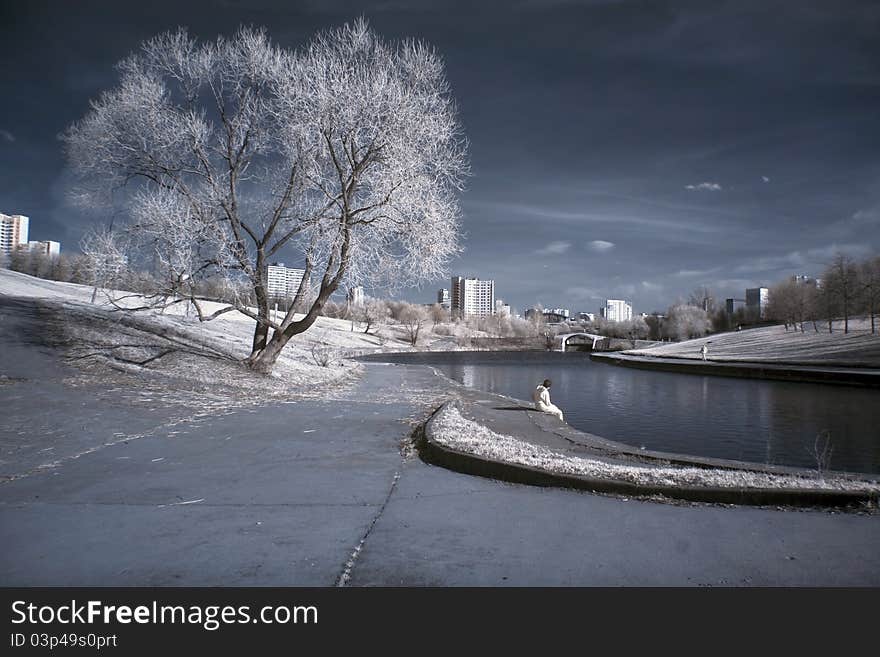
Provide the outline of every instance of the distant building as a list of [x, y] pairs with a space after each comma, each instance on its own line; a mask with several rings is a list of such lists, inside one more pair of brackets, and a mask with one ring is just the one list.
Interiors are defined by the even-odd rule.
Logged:
[[596, 317], [595, 313], [583, 312], [578, 312], [578, 319], [581, 321], [590, 322], [594, 322]]
[[526, 320], [534, 320], [539, 318], [547, 323], [562, 323], [568, 320], [568, 316], [558, 312], [564, 309], [550, 309], [530, 308], [525, 310], [524, 316]]
[[555, 308], [553, 309], [545, 309], [545, 314], [549, 313], [561, 316], [567, 319], [570, 315], [569, 309], [563, 308]]
[[0, 212], [0, 252], [10, 255], [16, 248], [27, 246], [28, 240], [29, 218], [22, 215], [7, 215]]
[[500, 317], [511, 317], [511, 309], [510, 305], [505, 303], [502, 299], [497, 299], [495, 302], [495, 314]]
[[59, 242], [53, 241], [28, 241], [28, 250], [32, 253], [39, 253], [51, 257], [59, 256], [61, 247]]
[[632, 319], [632, 306], [624, 300], [612, 299], [607, 299], [604, 306], [600, 308], [600, 316], [608, 321], [619, 322], [624, 321], [628, 321]]
[[805, 275], [796, 275], [791, 277], [792, 282], [798, 285], [806, 285], [817, 288], [821, 288], [821, 280]]
[[293, 298], [296, 294], [303, 279], [305, 272], [303, 269], [289, 268], [282, 263], [273, 263], [267, 267], [267, 292], [270, 297], [285, 298]]
[[348, 289], [347, 294], [347, 303], [350, 308], [359, 307], [363, 307], [365, 297], [363, 287], [359, 286], [353, 286]]
[[494, 280], [482, 280], [474, 278], [465, 278], [457, 276], [451, 278], [451, 309], [454, 314], [460, 317], [472, 315], [481, 316], [493, 315], [495, 309]]
[[769, 289], [765, 287], [754, 288], [746, 289], [746, 308], [750, 311], [756, 314], [756, 316], [762, 319], [765, 317], [767, 307], [769, 300]]
[[443, 288], [438, 290], [436, 303], [446, 310], [451, 310], [451, 301], [449, 289]]
[[737, 311], [742, 310], [746, 307], [746, 303], [745, 299], [726, 298], [725, 303], [725, 309], [728, 316], [734, 315]]

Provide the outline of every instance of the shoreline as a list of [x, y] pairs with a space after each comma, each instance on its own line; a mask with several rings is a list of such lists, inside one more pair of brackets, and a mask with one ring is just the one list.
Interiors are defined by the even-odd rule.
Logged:
[[[541, 487], [563, 488], [649, 499], [744, 506], [778, 506], [788, 508], [847, 508], [861, 510], [874, 508], [880, 494], [877, 474], [834, 471], [822, 473], [810, 469], [641, 449], [582, 431], [533, 409], [530, 403], [510, 396], [474, 389], [452, 379], [429, 364], [419, 364], [457, 392], [457, 400], [444, 402], [416, 431], [417, 447], [422, 461], [457, 472], [503, 481]], [[492, 443], [511, 439], [532, 456], [545, 454], [555, 458], [573, 458], [630, 475], [629, 470], [662, 471], [663, 476], [676, 476], [682, 472], [697, 480], [685, 483], [628, 480], [617, 475], [593, 476], [494, 457], [476, 449], [464, 448], [440, 436], [437, 427], [438, 417], [453, 407], [461, 414], [463, 421], [457, 423], [455, 433], [464, 434], [470, 422], [492, 435]], [[720, 479], [723, 484], [699, 483], [698, 479]], [[738, 483], [759, 480], [760, 484]], [[416, 363], [399, 363], [410, 367]]]
[[591, 360], [617, 366], [685, 374], [693, 374], [780, 381], [842, 385], [872, 388], [880, 388], [880, 369], [868, 367], [845, 367], [829, 365], [748, 361], [740, 360], [693, 360], [681, 358], [629, 354], [622, 352], [594, 352], [589, 355]]

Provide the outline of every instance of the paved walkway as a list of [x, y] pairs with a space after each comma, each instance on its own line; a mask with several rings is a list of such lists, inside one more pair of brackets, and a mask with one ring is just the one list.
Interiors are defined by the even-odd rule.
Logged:
[[325, 399], [308, 399], [193, 418], [196, 412], [139, 399], [134, 391], [99, 384], [71, 389], [62, 383], [71, 372], [40, 345], [22, 339], [40, 329], [39, 319], [26, 307], [0, 303], [1, 403], [12, 410], [0, 423], [4, 482], [0, 484], [0, 585], [321, 585], [852, 585], [880, 585], [880, 517], [826, 512], [671, 505], [496, 482], [426, 465], [405, 448], [414, 425], [439, 403], [459, 393], [424, 367], [370, 364], [357, 387]]

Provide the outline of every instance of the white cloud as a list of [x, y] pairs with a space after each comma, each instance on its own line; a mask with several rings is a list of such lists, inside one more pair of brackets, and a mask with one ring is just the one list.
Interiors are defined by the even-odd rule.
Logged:
[[747, 274], [755, 272], [769, 272], [786, 269], [796, 269], [809, 268], [811, 271], [799, 271], [794, 273], [816, 273], [829, 264], [837, 253], [843, 253], [856, 258], [862, 257], [871, 253], [871, 248], [864, 244], [829, 244], [831, 245], [805, 250], [792, 251], [786, 254], [765, 256], [751, 259], [736, 267], [732, 271], [739, 274]]
[[690, 184], [685, 186], [685, 189], [697, 191], [699, 190], [712, 191], [720, 191], [724, 188], [718, 183], [714, 182], [703, 182], [696, 185]]
[[680, 270], [676, 273], [674, 275], [678, 277], [689, 277], [706, 276], [718, 272], [720, 268], [717, 267], [703, 270]]
[[6, 141], [11, 143], [16, 141], [15, 136], [10, 132], [4, 129], [0, 129], [0, 138]]
[[762, 176], [762, 180], [764, 183], [768, 183], [770, 182], [770, 178], [766, 176]]
[[852, 221], [859, 224], [871, 224], [880, 223], [880, 207], [874, 207], [874, 208], [859, 210], [852, 215]]
[[641, 286], [647, 291], [655, 292], [659, 291], [663, 289], [663, 285], [658, 283], [654, 283], [649, 281], [642, 281]]
[[580, 286], [567, 287], [563, 292], [563, 297], [573, 303], [578, 305], [585, 306], [591, 302], [601, 298], [598, 292], [591, 288]]
[[566, 253], [571, 247], [571, 243], [566, 241], [555, 241], [550, 243], [538, 250], [536, 254], [543, 255], [560, 255]]
[[615, 245], [613, 242], [602, 240], [594, 240], [589, 243], [589, 248], [594, 251], [599, 252], [604, 252], [613, 249]]

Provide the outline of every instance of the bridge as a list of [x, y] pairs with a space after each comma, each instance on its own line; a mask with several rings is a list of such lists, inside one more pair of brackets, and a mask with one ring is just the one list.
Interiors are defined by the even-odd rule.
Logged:
[[598, 342], [607, 339], [606, 336], [581, 332], [561, 334], [554, 337], [559, 344], [559, 351], [565, 352], [569, 342], [572, 338], [581, 338], [592, 341], [591, 348], [595, 350]]

